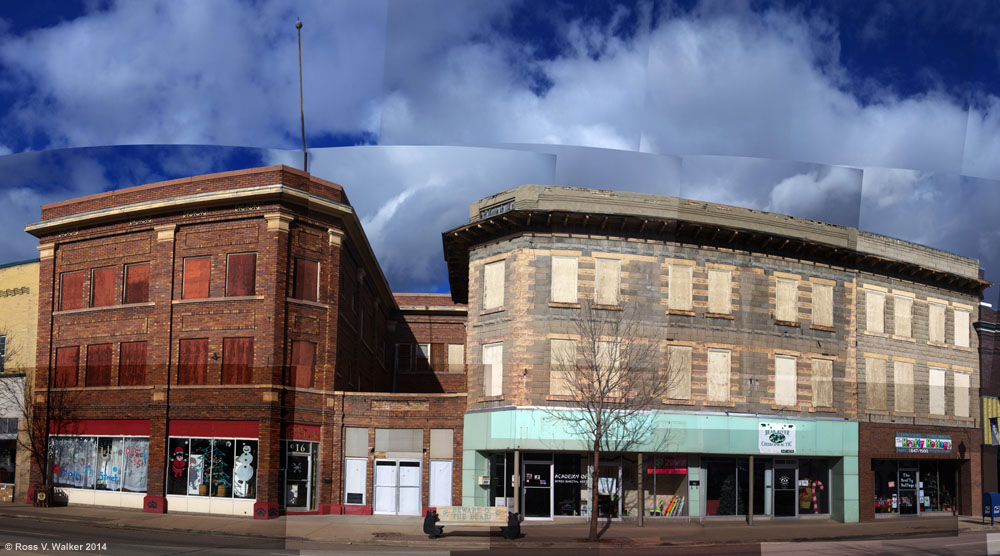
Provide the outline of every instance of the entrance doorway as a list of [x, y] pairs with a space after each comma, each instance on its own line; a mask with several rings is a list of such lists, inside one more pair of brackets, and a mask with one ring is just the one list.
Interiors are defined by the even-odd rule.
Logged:
[[317, 509], [316, 502], [316, 483], [317, 475], [315, 466], [318, 461], [319, 443], [315, 442], [297, 441], [290, 440], [282, 442], [282, 472], [283, 478], [281, 504], [286, 511], [313, 511]]
[[798, 465], [780, 464], [774, 464], [773, 504], [773, 516], [777, 518], [784, 517], [796, 517], [798, 513]]
[[917, 515], [919, 506], [917, 501], [918, 489], [918, 470], [914, 468], [900, 468], [898, 472], [899, 510], [899, 515]]
[[435, 507], [452, 506], [452, 479], [453, 469], [452, 460], [431, 460], [430, 465], [429, 490], [429, 505]]
[[421, 462], [414, 460], [376, 460], [374, 472], [374, 504], [373, 513], [378, 514], [407, 515], [420, 515], [421, 505]]
[[552, 460], [550, 455], [546, 460], [532, 454], [527, 457], [533, 456], [539, 459], [525, 459], [523, 466], [523, 509], [525, 518], [535, 518], [548, 519], [552, 517]]
[[605, 517], [618, 518], [621, 514], [621, 502], [622, 467], [620, 463], [601, 463], [598, 481], [598, 498], [597, 503], [598, 517]]

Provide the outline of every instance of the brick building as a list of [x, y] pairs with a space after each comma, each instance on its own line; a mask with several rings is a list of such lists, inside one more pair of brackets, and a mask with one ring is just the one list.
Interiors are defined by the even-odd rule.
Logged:
[[[37, 364], [33, 402], [49, 436], [46, 466], [51, 485], [72, 503], [130, 506], [156, 512], [172, 510], [272, 517], [282, 511], [417, 514], [430, 499], [447, 500], [456, 491], [451, 469], [461, 469], [461, 416], [466, 404], [460, 389], [427, 387], [416, 394], [392, 393], [398, 379], [394, 358], [397, 335], [437, 345], [435, 333], [408, 329], [408, 323], [420, 310], [401, 313], [342, 187], [283, 165], [148, 184], [42, 206], [42, 221], [25, 228], [40, 240]], [[32, 486], [42, 487], [42, 473], [33, 469]], [[452, 310], [449, 323], [462, 321], [462, 310]], [[462, 338], [442, 333], [442, 341], [459, 344]]]
[[974, 324], [979, 340], [979, 353], [981, 373], [981, 387], [980, 391], [982, 436], [982, 492], [994, 492], [1000, 490], [1000, 466], [998, 462], [998, 445], [1000, 445], [1000, 388], [1000, 345], [997, 335], [1000, 330], [1000, 312], [985, 303], [981, 303], [979, 313], [979, 320]]
[[[465, 417], [463, 505], [511, 505], [531, 519], [598, 512], [602, 515], [736, 516], [752, 512], [765, 518], [825, 514], [843, 522], [872, 518], [882, 496], [896, 512], [905, 498], [914, 512], [949, 511], [958, 499], [965, 514], [978, 500], [978, 367], [975, 339], [969, 336], [984, 283], [973, 260], [845, 227], [758, 211], [669, 197], [561, 187], [521, 186], [471, 204], [469, 223], [443, 234], [453, 299], [468, 304], [467, 349], [469, 410]], [[654, 411], [648, 436], [625, 452], [602, 455], [599, 485], [589, 482], [592, 465], [587, 440], [550, 415], [576, 407], [564, 382], [567, 371], [580, 364], [582, 336], [572, 324], [584, 301], [606, 312], [642, 307], [641, 327], [659, 350], [660, 368], [679, 378]], [[598, 488], [598, 508], [588, 508], [589, 488]], [[930, 454], [909, 454], [924, 449], [932, 438]]]

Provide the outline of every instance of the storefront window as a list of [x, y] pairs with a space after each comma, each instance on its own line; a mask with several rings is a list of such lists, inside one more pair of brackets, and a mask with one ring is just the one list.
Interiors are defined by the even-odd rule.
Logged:
[[898, 509], [897, 474], [897, 466], [895, 461], [891, 460], [873, 460], [873, 468], [875, 480], [875, 513], [896, 513]]
[[0, 440], [0, 484], [13, 484], [16, 470], [16, 440], [13, 439], [9, 440]]
[[[148, 438], [114, 436], [114, 437], [79, 436], [52, 436], [49, 440], [49, 470], [53, 486], [68, 488], [78, 488], [117, 491], [146, 492], [146, 478], [148, 466]], [[139, 457], [133, 457], [133, 450], [140, 450]]]
[[[177, 438], [171, 437], [168, 443], [167, 493], [173, 495], [203, 496], [252, 499], [256, 499], [257, 452], [258, 440], [237, 439]], [[134, 449], [145, 448], [148, 457], [148, 444]]]
[[723, 516], [745, 514], [745, 504], [741, 505], [739, 501], [737, 482], [736, 463], [735, 458], [715, 459], [704, 458], [703, 462], [706, 478], [707, 491], [706, 500], [706, 515], [710, 516], [717, 515]]
[[804, 459], [799, 461], [798, 482], [798, 491], [799, 515], [810, 514], [825, 514], [829, 513], [829, 471], [829, 463], [825, 460], [812, 460]]
[[889, 513], [898, 513], [904, 515], [920, 512], [953, 511], [955, 502], [955, 470], [953, 462], [945, 461], [879, 460], [874, 460], [873, 465], [875, 477], [875, 511], [880, 514]]
[[513, 508], [514, 499], [513, 484], [514, 458], [512, 453], [506, 454], [493, 454], [490, 459], [490, 505], [495, 506]]
[[648, 515], [669, 517], [687, 515], [688, 477], [687, 456], [680, 456], [660, 454], [647, 456], [644, 480], [647, 491], [644, 497]]
[[565, 516], [576, 516], [581, 515], [581, 493], [586, 484], [586, 458], [576, 454], [556, 454], [554, 460], [555, 472], [553, 481], [555, 504], [555, 514]]

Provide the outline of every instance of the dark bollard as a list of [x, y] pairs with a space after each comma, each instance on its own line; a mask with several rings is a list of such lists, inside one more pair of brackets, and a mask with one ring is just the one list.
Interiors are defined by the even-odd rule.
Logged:
[[428, 510], [423, 524], [423, 532], [428, 534], [428, 538], [433, 539], [439, 538], [443, 532], [443, 527], [435, 525], [439, 520], [437, 512], [433, 510]]
[[501, 527], [501, 532], [504, 539], [511, 540], [516, 539], [520, 537], [520, 521], [517, 513], [508, 512], [508, 521], [506, 527]]

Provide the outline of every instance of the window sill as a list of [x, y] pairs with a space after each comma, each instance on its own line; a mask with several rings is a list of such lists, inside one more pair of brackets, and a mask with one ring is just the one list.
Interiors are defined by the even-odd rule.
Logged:
[[67, 392], [74, 391], [84, 392], [89, 391], [107, 391], [130, 390], [154, 390], [154, 385], [125, 385], [123, 386], [86, 386], [64, 387], [55, 387], [48, 389], [51, 391]]
[[286, 302], [293, 304], [306, 306], [324, 309], [329, 309], [329, 305], [327, 304], [294, 298], [290, 297], [286, 297]]
[[668, 315], [687, 316], [693, 317], [696, 316], [695, 312], [692, 310], [688, 310], [668, 309], [667, 312]]
[[502, 306], [497, 308], [484, 309], [480, 314], [480, 316], [486, 316], [504, 312], [506, 311], [506, 307]]
[[596, 310], [615, 311], [622, 311], [624, 306], [618, 305], [592, 304], [592, 308]]
[[735, 402], [713, 401], [705, 401], [701, 403], [703, 407], [729, 407], [731, 408], [736, 406]]
[[787, 321], [775, 319], [774, 324], [780, 326], [784, 326], [789, 327], [800, 328], [801, 324], [796, 321]]
[[504, 395], [500, 395], [498, 396], [484, 396], [474, 400], [478, 403], [489, 402], [504, 401]]
[[879, 337], [888, 339], [890, 337], [889, 334], [885, 333], [865, 330], [863, 333], [865, 335]]
[[575, 401], [574, 397], [570, 395], [547, 395], [545, 398], [546, 401], [566, 401], [570, 402]]
[[190, 389], [194, 390], [199, 389], [238, 389], [257, 388], [258, 386], [251, 383], [249, 384], [186, 384], [182, 385], [178, 384], [174, 384], [169, 387], [172, 389]]
[[186, 299], [172, 300], [172, 304], [206, 303], [215, 302], [245, 301], [264, 300], [266, 296], [260, 295], [253, 296], [239, 296], [219, 297], [215, 297], [191, 299]]
[[581, 309], [581, 304], [577, 302], [562, 302], [550, 301], [547, 305], [551, 308]]
[[824, 406], [818, 407], [814, 406], [814, 407], [809, 408], [809, 412], [814, 413], [835, 413], [838, 411], [834, 407], [828, 406]]
[[801, 411], [805, 408], [800, 405], [785, 405], [771, 404], [769, 409], [776, 411]]
[[877, 415], [888, 416], [890, 415], [889, 411], [880, 409], [865, 409], [864, 413], [873, 415]]
[[895, 335], [890, 336], [893, 340], [904, 341], [914, 343], [917, 341], [912, 337], [901, 336]]
[[665, 398], [660, 400], [664, 404], [671, 405], [694, 406], [696, 405], [696, 402], [692, 400], [670, 399]]
[[144, 302], [140, 303], [136, 303], [83, 308], [77, 309], [56, 311], [51, 314], [54, 316], [84, 313], [107, 310], [112, 310], [155, 306], [155, 302]]
[[811, 324], [809, 329], [830, 332], [836, 332], [837, 330], [835, 327], [815, 324]]
[[709, 318], [713, 318], [731, 320], [735, 319], [734, 315], [726, 313], [718, 313], [706, 312], [705, 317]]

